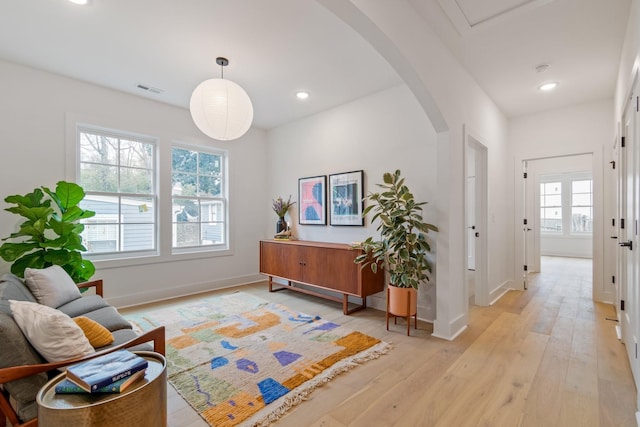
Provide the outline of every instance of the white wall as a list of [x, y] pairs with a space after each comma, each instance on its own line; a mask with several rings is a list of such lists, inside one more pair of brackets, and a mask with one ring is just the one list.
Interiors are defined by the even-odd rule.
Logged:
[[[429, 202], [424, 211], [425, 221], [434, 223], [435, 211], [433, 201], [436, 190], [436, 134], [431, 124], [413, 95], [406, 86], [402, 85], [369, 96], [321, 113], [274, 129], [268, 132], [269, 195], [271, 199], [292, 195], [295, 201], [298, 197], [298, 178], [325, 175], [364, 169], [365, 179], [364, 186], [365, 194], [378, 191], [376, 184], [382, 182], [383, 173], [400, 169], [410, 189], [419, 201]], [[296, 237], [301, 240], [347, 243], [364, 240], [369, 235], [380, 237], [368, 218], [364, 227], [354, 226], [329, 226], [329, 219], [326, 226], [316, 225], [300, 225], [298, 219], [298, 205], [295, 204], [287, 218]], [[434, 275], [432, 283], [419, 289], [419, 318], [432, 321], [435, 317], [435, 283], [438, 278]], [[265, 234], [274, 234], [276, 215], [267, 207], [265, 214], [271, 221], [266, 225]], [[385, 310], [384, 292], [370, 298], [369, 305]], [[437, 250], [434, 237], [433, 245], [434, 257]]]
[[[114, 263], [98, 262], [95, 278], [105, 279], [105, 296], [112, 303], [121, 306], [227, 286], [262, 279], [258, 274], [258, 240], [264, 237], [266, 217], [258, 213], [271, 202], [266, 194], [266, 134], [254, 129], [237, 141], [225, 143], [208, 139], [196, 129], [187, 110], [6, 62], [0, 60], [0, 118], [0, 152], [2, 175], [0, 182], [0, 197], [28, 192], [41, 185], [53, 187], [58, 180], [73, 179], [66, 171], [74, 169], [73, 165], [66, 165], [66, 120], [76, 118], [91, 124], [158, 137], [159, 164], [170, 167], [170, 144], [175, 141], [198, 145], [213, 146], [228, 150], [230, 160], [231, 240], [233, 244], [229, 255], [188, 260], [183, 256], [171, 256], [168, 252], [167, 235], [161, 241], [162, 255], [144, 260], [144, 264], [114, 267]], [[171, 181], [165, 170], [160, 179], [160, 215], [170, 215], [170, 201], [168, 197]], [[2, 210], [0, 214], [0, 236], [4, 237], [16, 230], [21, 219]], [[10, 264], [0, 260], [0, 273], [9, 272]]]
[[380, 52], [396, 70], [419, 101], [438, 133], [438, 158], [437, 193], [434, 200], [438, 210], [435, 223], [440, 229], [438, 236], [438, 253], [437, 318], [434, 324], [434, 335], [451, 339], [463, 330], [468, 322], [468, 304], [465, 277], [466, 256], [465, 251], [466, 229], [464, 221], [464, 194], [465, 177], [464, 145], [470, 136], [488, 148], [488, 177], [489, 257], [488, 280], [490, 288], [509, 285], [513, 279], [512, 256], [514, 222], [511, 214], [513, 193], [512, 166], [509, 160], [507, 144], [507, 120], [497, 107], [447, 49], [429, 26], [406, 0], [389, 1], [385, 0], [317, 0], [356, 30]]
[[615, 115], [614, 119], [616, 124], [619, 125], [633, 80], [637, 75], [640, 68], [640, 24], [640, 0], [632, 0], [629, 15], [625, 37], [622, 50], [614, 101]]
[[[593, 188], [594, 194], [593, 274], [594, 299], [601, 301], [611, 301], [613, 297], [613, 289], [610, 281], [604, 281], [604, 229], [605, 225], [604, 214], [604, 174], [605, 162], [610, 160], [603, 155], [605, 147], [609, 145], [614, 133], [614, 129], [611, 123], [612, 100], [603, 100], [511, 119], [509, 123], [509, 138], [513, 152], [516, 188], [521, 188], [522, 178], [520, 174], [522, 161], [552, 157], [591, 153], [592, 157]], [[522, 233], [516, 233], [516, 266], [524, 265]], [[522, 192], [516, 192], [515, 205], [514, 209], [516, 221], [520, 221], [524, 218]]]

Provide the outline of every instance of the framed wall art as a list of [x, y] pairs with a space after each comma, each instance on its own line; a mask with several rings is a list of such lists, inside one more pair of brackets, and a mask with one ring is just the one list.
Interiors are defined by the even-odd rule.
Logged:
[[307, 177], [299, 179], [299, 192], [298, 196], [299, 220], [299, 224], [304, 225], [326, 225], [326, 176], [321, 176]]
[[363, 188], [364, 172], [361, 170], [349, 172], [329, 175], [329, 192], [330, 198], [329, 205], [331, 225], [364, 226], [364, 219], [362, 215], [364, 199], [363, 196]]

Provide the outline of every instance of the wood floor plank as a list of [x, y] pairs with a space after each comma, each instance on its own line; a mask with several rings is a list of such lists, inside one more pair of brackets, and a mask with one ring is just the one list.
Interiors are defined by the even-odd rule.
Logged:
[[[481, 336], [476, 339], [461, 356], [447, 371], [441, 382], [436, 382], [433, 388], [423, 395], [416, 406], [424, 408], [440, 394], [457, 395], [440, 413], [436, 408], [427, 412], [421, 409], [406, 413], [400, 421], [401, 425], [417, 425], [427, 419], [440, 425], [464, 425], [470, 419], [476, 422], [483, 416], [491, 402], [492, 396], [497, 396], [500, 401], [501, 393], [495, 394], [499, 390], [510, 390], [512, 386], [519, 388], [529, 384], [533, 377], [519, 379], [509, 377], [508, 373], [514, 370], [531, 372], [531, 366], [519, 366], [517, 360], [522, 354], [520, 349], [524, 346], [529, 350], [526, 341], [530, 335], [526, 331], [532, 321], [529, 317], [510, 313], [502, 313]], [[540, 350], [532, 353], [541, 355], [544, 348], [543, 343]], [[504, 402], [513, 399], [506, 396], [510, 392], [505, 392]], [[463, 390], [458, 390], [461, 383], [465, 385]]]
[[520, 422], [525, 404], [536, 372], [547, 344], [549, 337], [545, 335], [532, 332], [528, 334], [511, 360], [505, 373], [489, 394], [488, 403], [485, 407], [477, 425], [508, 426], [516, 425]]
[[384, 425], [393, 425], [407, 412], [420, 405], [420, 396], [417, 390], [434, 389], [438, 386], [439, 372], [445, 372], [453, 361], [449, 352], [441, 348], [429, 357], [421, 358], [424, 362], [418, 367], [412, 364], [404, 363], [404, 370], [400, 375], [394, 370], [381, 382], [374, 387], [367, 387], [360, 396], [358, 400], [367, 403], [363, 406], [358, 406], [359, 401], [349, 400], [336, 410], [334, 416], [345, 422], [350, 421], [343, 415], [349, 412], [350, 408], [359, 407], [363, 409], [347, 425], [358, 426]]
[[[344, 317], [340, 304], [290, 292], [269, 293], [264, 282], [179, 299], [178, 303], [207, 296], [242, 290], [309, 314], [313, 314], [392, 343], [393, 348], [387, 355], [357, 367], [316, 390], [303, 402], [278, 421], [275, 425], [289, 427], [312, 426], [316, 427], [439, 426], [517, 426], [530, 427], [603, 426], [635, 426], [636, 393], [624, 346], [617, 338], [614, 327], [617, 323], [606, 319], [615, 316], [615, 308], [608, 304], [594, 303], [591, 299], [591, 260], [543, 257], [542, 272], [530, 275], [528, 291], [509, 291], [491, 307], [470, 306], [469, 326], [457, 339], [451, 342], [432, 337], [432, 325], [423, 322], [406, 337], [406, 325], [400, 321], [386, 332], [384, 312], [368, 309]], [[201, 427], [207, 425], [177, 393], [169, 391], [169, 426], [174, 427]], [[168, 301], [150, 305], [155, 307], [178, 302]]]
[[571, 345], [574, 331], [575, 319], [564, 317], [558, 317], [547, 343], [547, 347], [544, 353], [525, 406], [521, 424], [526, 427], [549, 426], [554, 425], [558, 421], [563, 403], [565, 381], [571, 355]]

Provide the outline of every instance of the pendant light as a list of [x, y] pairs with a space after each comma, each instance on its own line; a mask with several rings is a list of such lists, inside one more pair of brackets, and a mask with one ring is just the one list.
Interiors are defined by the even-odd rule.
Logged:
[[253, 109], [251, 101], [246, 92], [237, 84], [224, 78], [223, 68], [230, 63], [226, 58], [218, 57], [215, 62], [221, 66], [221, 77], [207, 80], [199, 84], [193, 92], [190, 101], [190, 113], [195, 124], [202, 132], [213, 139], [225, 141], [237, 139], [246, 133], [251, 125], [253, 117]]

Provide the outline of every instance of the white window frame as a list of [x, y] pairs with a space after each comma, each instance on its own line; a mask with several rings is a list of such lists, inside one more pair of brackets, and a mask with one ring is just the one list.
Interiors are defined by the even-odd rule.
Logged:
[[[170, 194], [172, 210], [171, 215], [171, 248], [172, 254], [185, 254], [203, 252], [215, 252], [228, 251], [230, 246], [229, 241], [230, 236], [229, 197], [229, 180], [228, 169], [229, 159], [227, 150], [220, 149], [213, 147], [207, 147], [191, 145], [178, 142], [174, 142], [171, 146], [170, 154], [173, 159], [173, 149], [180, 149], [215, 155], [221, 157], [221, 171], [220, 175], [222, 180], [221, 187], [221, 191], [219, 196], [174, 196], [172, 186]], [[221, 202], [224, 216], [222, 233], [224, 237], [222, 243], [205, 244], [201, 245], [179, 247], [175, 245], [175, 235], [176, 229], [175, 214], [173, 211], [173, 197], [192, 200], [195, 199], [199, 200]], [[171, 182], [173, 177], [173, 164], [171, 160], [171, 170], [170, 170]], [[203, 224], [200, 220], [197, 224]]]
[[[570, 235], [593, 235], [593, 214], [594, 210], [593, 201], [594, 197], [593, 194], [593, 178], [585, 178], [575, 177], [571, 179], [569, 184], [571, 187], [571, 199], [569, 208], [571, 213], [571, 226]], [[589, 207], [591, 212], [591, 225], [592, 231], [573, 231], [573, 208], [575, 207], [584, 208]], [[591, 203], [588, 205], [579, 205], [573, 204], [573, 182], [577, 181], [590, 181], [590, 193], [577, 193], [580, 194], [590, 194]]]
[[572, 229], [572, 195], [572, 182], [576, 181], [591, 180], [592, 214], [591, 222], [596, 222], [592, 215], [595, 215], [595, 208], [593, 204], [594, 197], [593, 188], [594, 179], [591, 172], [569, 172], [561, 174], [540, 175], [539, 184], [554, 182], [561, 182], [562, 206], [562, 231], [558, 232], [541, 230], [541, 235], [552, 236], [560, 236], [572, 238], [591, 238], [594, 232], [573, 232]]
[[[147, 197], [152, 199], [154, 204], [153, 229], [153, 235], [152, 248], [144, 250], [118, 250], [113, 252], [85, 253], [84, 256], [92, 261], [111, 260], [125, 260], [159, 255], [159, 205], [158, 176], [159, 172], [158, 161], [158, 146], [157, 139], [153, 137], [120, 130], [109, 129], [97, 126], [82, 124], [78, 124], [76, 127], [75, 139], [76, 155], [75, 165], [76, 181], [80, 183], [82, 159], [81, 161], [80, 140], [82, 133], [89, 133], [121, 139], [136, 141], [153, 145], [152, 174], [152, 190], [151, 194], [134, 194], [115, 192], [101, 192], [85, 190], [86, 195], [93, 195], [120, 198], [129, 196], [134, 197]], [[119, 226], [119, 233], [122, 239], [122, 228]], [[119, 203], [118, 208], [118, 213], [122, 209]], [[122, 221], [119, 221], [118, 225], [122, 225]]]
[[[560, 187], [560, 193], [561, 203], [559, 206], [555, 205], [543, 205], [540, 202], [540, 212], [542, 209], [555, 208], [559, 208], [561, 212], [561, 226], [560, 230], [556, 230], [542, 229], [542, 225], [543, 219], [546, 219], [546, 217], [543, 218], [541, 211], [540, 214], [540, 228], [542, 233], [556, 235], [560, 235], [564, 233], [565, 227], [564, 220], [565, 222], [565, 214], [563, 205], [565, 192], [564, 187], [562, 180], [552, 179], [547, 180], [541, 180], [539, 184], [541, 188], [543, 185], [554, 183], [559, 183]], [[542, 190], [540, 188], [540, 196], [543, 196]], [[547, 195], [545, 192], [544, 195]]]

